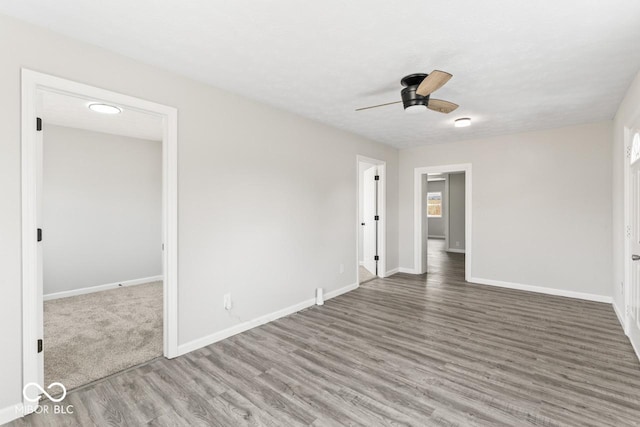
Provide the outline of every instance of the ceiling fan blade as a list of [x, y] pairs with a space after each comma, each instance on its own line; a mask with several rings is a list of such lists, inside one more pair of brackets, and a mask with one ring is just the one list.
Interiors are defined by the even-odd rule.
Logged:
[[403, 101], [395, 101], [397, 102], [392, 102], [378, 105], [366, 107], [359, 108], [354, 111], [360, 111], [375, 108], [390, 105], [400, 103]]
[[428, 108], [435, 111], [447, 114], [453, 111], [458, 108], [457, 104], [447, 101], [436, 99], [429, 99], [427, 107]]
[[435, 70], [425, 78], [423, 80], [418, 87], [416, 91], [417, 95], [425, 96], [429, 95], [440, 88], [450, 80], [453, 74], [437, 70]]

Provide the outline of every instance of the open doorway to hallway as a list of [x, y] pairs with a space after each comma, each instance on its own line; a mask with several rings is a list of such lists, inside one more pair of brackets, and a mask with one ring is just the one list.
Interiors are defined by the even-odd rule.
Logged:
[[443, 271], [451, 271], [452, 263], [456, 263], [456, 269], [462, 268], [464, 277], [465, 229], [465, 172], [452, 172], [450, 173], [433, 173], [427, 174], [427, 178], [425, 191], [426, 205], [425, 214], [427, 218], [427, 227], [423, 232], [428, 242], [427, 247], [427, 265], [429, 274], [437, 274]]
[[468, 282], [470, 276], [471, 254], [471, 226], [472, 222], [471, 197], [471, 184], [472, 180], [470, 164], [433, 166], [415, 169], [414, 183], [415, 235], [415, 274], [440, 274], [453, 268], [460, 271]]

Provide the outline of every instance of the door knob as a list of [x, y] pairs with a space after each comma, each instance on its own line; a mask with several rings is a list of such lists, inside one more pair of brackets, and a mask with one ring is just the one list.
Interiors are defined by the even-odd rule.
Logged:
[[640, 255], [632, 254], [632, 259], [633, 261], [637, 261], [640, 260]]
[[365, 226], [365, 223], [363, 222], [360, 224], [363, 226]]

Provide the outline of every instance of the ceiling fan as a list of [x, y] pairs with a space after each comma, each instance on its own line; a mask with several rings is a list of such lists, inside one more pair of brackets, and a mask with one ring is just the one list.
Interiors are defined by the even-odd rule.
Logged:
[[427, 108], [439, 112], [447, 114], [458, 108], [457, 104], [443, 100], [430, 98], [431, 94], [440, 88], [451, 79], [452, 74], [443, 71], [435, 70], [428, 74], [418, 73], [405, 76], [401, 81], [402, 86], [401, 95], [402, 100], [378, 105], [360, 108], [354, 111], [360, 111], [399, 103], [403, 103], [405, 111], [409, 112], [420, 111]]

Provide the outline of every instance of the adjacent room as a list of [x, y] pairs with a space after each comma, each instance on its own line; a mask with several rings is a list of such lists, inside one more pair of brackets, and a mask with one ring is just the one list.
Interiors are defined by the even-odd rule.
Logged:
[[640, 4], [637, 0], [509, 2], [499, 0], [442, 2], [369, 0], [305, 2], [291, 0], [166, 2], [5, 0], [0, 3], [0, 195], [0, 425], [14, 426], [390, 426], [636, 426], [640, 421], [640, 48]]
[[43, 90], [38, 94], [42, 101], [41, 118], [42, 152], [42, 231], [39, 237], [42, 242], [44, 384], [63, 383], [68, 391], [153, 359], [162, 355], [163, 281], [162, 270], [162, 121], [156, 117], [130, 110], [110, 109], [104, 104], [66, 94]]

